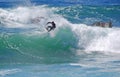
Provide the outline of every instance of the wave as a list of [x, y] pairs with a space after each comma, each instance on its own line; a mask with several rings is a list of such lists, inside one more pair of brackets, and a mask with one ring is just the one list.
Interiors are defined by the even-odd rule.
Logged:
[[[62, 62], [66, 61], [70, 61], [74, 58], [73, 57], [82, 52], [89, 53], [94, 52], [111, 53], [109, 52], [116, 53], [120, 53], [120, 29], [115, 27], [111, 28], [105, 28], [95, 27], [84, 24], [74, 24], [70, 22], [59, 14], [56, 13], [56, 10], [60, 10], [58, 9], [53, 7], [53, 8], [46, 6], [36, 6], [32, 7], [23, 7], [4, 9], [0, 9], [0, 23], [1, 21], [0, 28], [1, 26], [0, 33], [0, 40], [1, 62], [5, 63], [8, 62], [13, 62], [10, 60], [14, 60], [14, 62], [33, 62], [31, 61], [37, 62], [41, 61], [50, 63], [50, 61], [53, 62], [57, 62], [61, 61]], [[45, 30], [45, 26], [48, 21], [53, 21], [57, 24], [57, 28], [49, 33]], [[32, 22], [36, 17], [40, 17], [40, 22]], [[53, 61], [55, 57], [56, 61]]]

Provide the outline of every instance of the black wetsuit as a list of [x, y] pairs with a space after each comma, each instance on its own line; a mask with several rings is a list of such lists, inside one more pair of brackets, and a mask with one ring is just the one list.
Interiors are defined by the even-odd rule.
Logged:
[[47, 26], [47, 28], [46, 28], [48, 32], [55, 29], [56, 28], [56, 24], [53, 22], [49, 22], [46, 24], [52, 24], [52, 26]]

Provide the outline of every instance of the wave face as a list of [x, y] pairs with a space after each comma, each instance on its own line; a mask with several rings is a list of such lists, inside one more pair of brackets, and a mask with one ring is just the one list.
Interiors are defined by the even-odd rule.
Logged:
[[[35, 6], [27, 7], [29, 6], [24, 7], [10, 8], [0, 8], [0, 58], [0, 62], [3, 63], [49, 63], [70, 62], [74, 62], [74, 58], [80, 53], [90, 53], [94, 52], [107, 53], [120, 53], [120, 31], [119, 26], [113, 26], [113, 28], [102, 28], [90, 26], [90, 23], [92, 23], [98, 20], [106, 21], [110, 18], [116, 25], [120, 25], [118, 14], [119, 16], [119, 6], [110, 7], [106, 7], [106, 6], [102, 8], [95, 6], [93, 7], [83, 6], [65, 7], [51, 7], [44, 5], [40, 5], [42, 6]], [[50, 21], [55, 21], [57, 27], [55, 30], [48, 33], [45, 28], [47, 26], [46, 23]], [[111, 18], [111, 13], [109, 16], [109, 12], [114, 12], [116, 12], [116, 13], [113, 18], [112, 16]], [[37, 17], [40, 17], [40, 22], [35, 21]]]

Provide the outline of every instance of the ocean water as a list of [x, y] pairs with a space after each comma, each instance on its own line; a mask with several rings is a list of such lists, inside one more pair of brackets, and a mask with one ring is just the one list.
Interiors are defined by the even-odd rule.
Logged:
[[[98, 1], [92, 0], [75, 0], [77, 1], [71, 0], [16, 0], [0, 0], [0, 77], [120, 77], [120, 0], [96, 0]], [[113, 26], [112, 28], [106, 28], [96, 27], [92, 26], [93, 23], [99, 21], [107, 22], [111, 21]], [[45, 28], [47, 26], [49, 26], [45, 24], [50, 21], [54, 21], [56, 24], [56, 29], [51, 31], [52, 32], [47, 32]], [[39, 17], [40, 18], [37, 22], [36, 19]]]

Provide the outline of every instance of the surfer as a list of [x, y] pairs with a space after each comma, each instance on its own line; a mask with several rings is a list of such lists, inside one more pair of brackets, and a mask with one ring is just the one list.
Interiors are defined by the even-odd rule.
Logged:
[[54, 21], [50, 22], [49, 22], [45, 25], [51, 24], [51, 26], [47, 26], [46, 29], [49, 33], [50, 31], [55, 29], [56, 27], [56, 23], [55, 25]]

